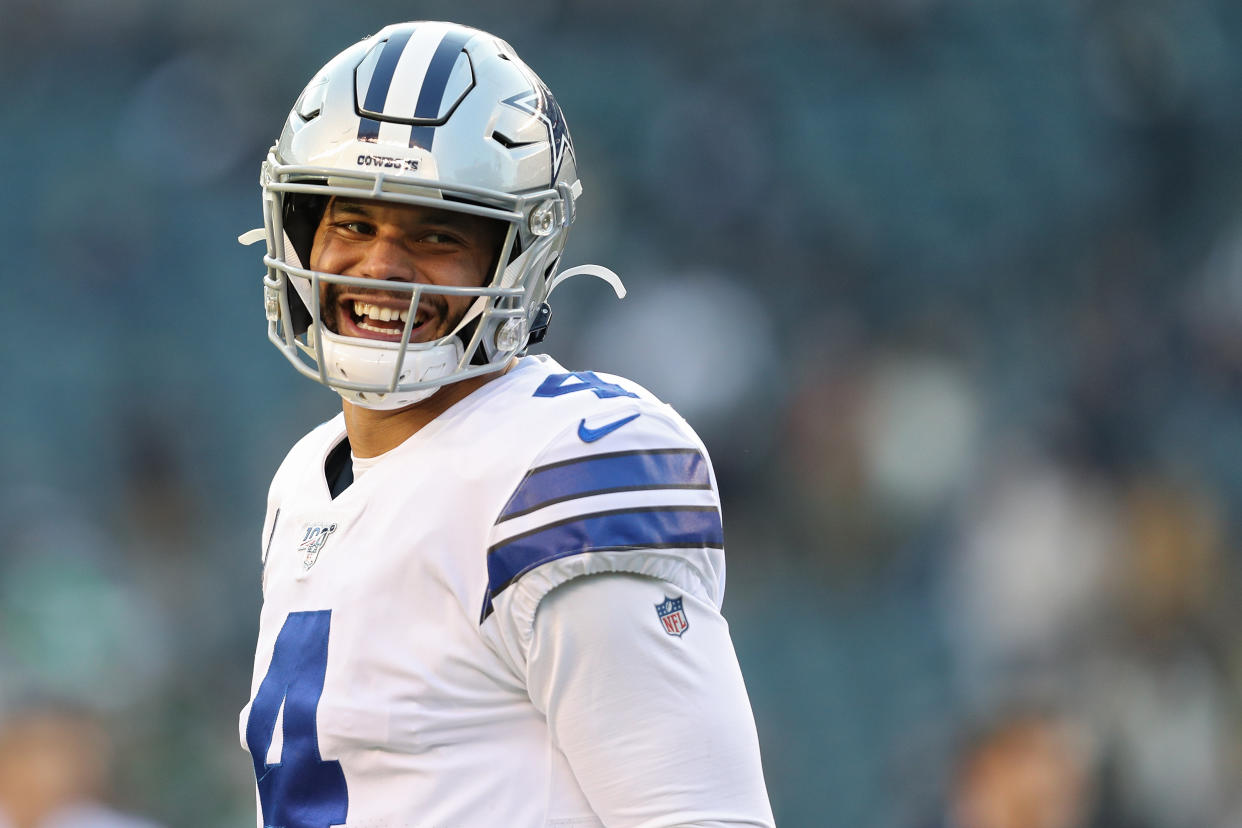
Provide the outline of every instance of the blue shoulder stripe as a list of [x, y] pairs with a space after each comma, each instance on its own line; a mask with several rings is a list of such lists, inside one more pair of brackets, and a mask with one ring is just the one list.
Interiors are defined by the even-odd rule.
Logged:
[[506, 540], [488, 550], [488, 586], [480, 622], [492, 612], [492, 599], [525, 573], [543, 564], [574, 555], [597, 551], [669, 548], [723, 548], [723, 530], [719, 510], [713, 506], [680, 506], [676, 507], [644, 507], [589, 514], [546, 525]]
[[704, 456], [696, 449], [669, 449], [665, 450], [641, 450], [592, 455], [547, 465], [531, 470], [521, 482], [504, 508], [497, 522], [519, 516], [561, 501], [606, 493], [656, 489], [710, 489], [708, 469]]

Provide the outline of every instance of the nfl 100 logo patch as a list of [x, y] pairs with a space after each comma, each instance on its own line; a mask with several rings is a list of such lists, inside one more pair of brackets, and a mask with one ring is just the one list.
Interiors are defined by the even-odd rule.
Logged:
[[330, 536], [337, 528], [337, 523], [314, 523], [306, 525], [304, 536], [300, 543], [297, 551], [303, 558], [303, 572], [308, 571], [316, 562], [323, 548]]
[[688, 628], [688, 620], [683, 608], [683, 599], [679, 597], [675, 599], [666, 596], [664, 601], [654, 606], [665, 630], [668, 635], [681, 637]]

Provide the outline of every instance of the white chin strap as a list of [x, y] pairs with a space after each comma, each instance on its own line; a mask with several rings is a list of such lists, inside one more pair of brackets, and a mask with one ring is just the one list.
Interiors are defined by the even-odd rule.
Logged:
[[547, 294], [550, 297], [554, 289], [569, 278], [580, 275], [588, 275], [597, 277], [610, 285], [619, 299], [625, 298], [627, 292], [619, 276], [614, 272], [604, 266], [588, 264], [573, 267], [556, 275], [549, 284]]

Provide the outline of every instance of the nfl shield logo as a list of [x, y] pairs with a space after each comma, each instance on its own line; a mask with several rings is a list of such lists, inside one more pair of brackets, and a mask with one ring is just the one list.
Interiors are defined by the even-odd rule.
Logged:
[[337, 529], [337, 523], [326, 524], [320, 523], [306, 525], [304, 537], [298, 546], [298, 553], [303, 556], [303, 571], [308, 571], [316, 562], [331, 533]]
[[667, 634], [681, 637], [688, 628], [688, 620], [683, 610], [683, 599], [679, 597], [675, 599], [666, 596], [664, 601], [654, 606]]

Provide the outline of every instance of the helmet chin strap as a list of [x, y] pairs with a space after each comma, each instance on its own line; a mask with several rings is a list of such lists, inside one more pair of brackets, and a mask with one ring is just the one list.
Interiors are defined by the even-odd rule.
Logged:
[[[290, 275], [289, 280], [302, 300], [308, 312], [313, 306], [310, 281], [302, 278], [294, 278]], [[288, 235], [282, 231], [286, 261], [301, 270], [305, 267]]]
[[611, 270], [603, 266], [591, 264], [586, 264], [573, 267], [556, 275], [549, 284], [547, 295], [550, 297], [555, 288], [568, 279], [580, 275], [588, 275], [597, 277], [610, 285], [619, 299], [625, 298], [627, 292], [619, 276]]

